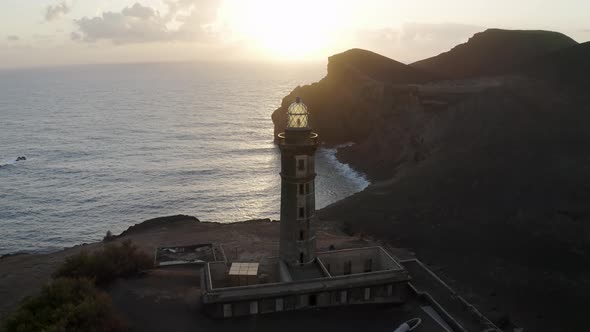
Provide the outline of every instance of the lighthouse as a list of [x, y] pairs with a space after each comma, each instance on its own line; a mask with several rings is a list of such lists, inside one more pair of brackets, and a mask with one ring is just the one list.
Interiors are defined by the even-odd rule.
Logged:
[[279, 257], [274, 256], [255, 261], [233, 261], [229, 267], [226, 259], [207, 262], [201, 277], [202, 300], [205, 310], [215, 317], [231, 317], [273, 312], [281, 312], [316, 307], [328, 307], [367, 303], [406, 304], [406, 294], [410, 289], [407, 283], [410, 279], [407, 270], [383, 248], [378, 246], [324, 251], [316, 252], [315, 176], [315, 153], [318, 147], [318, 135], [312, 131], [307, 107], [299, 97], [288, 107], [286, 128], [277, 138], [281, 154], [281, 188]]
[[281, 154], [281, 197], [280, 220], [280, 239], [279, 256], [284, 263], [291, 267], [304, 266], [314, 262], [316, 258], [315, 215], [315, 188], [314, 181], [316, 176], [315, 169], [314, 155], [318, 145], [317, 134], [312, 131], [309, 121], [309, 113], [307, 107], [298, 96], [295, 101], [289, 106], [287, 114], [287, 125], [285, 131], [278, 135]]

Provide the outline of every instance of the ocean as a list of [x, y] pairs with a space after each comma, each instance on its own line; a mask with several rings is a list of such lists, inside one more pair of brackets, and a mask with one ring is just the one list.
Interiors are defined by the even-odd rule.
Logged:
[[[312, 83], [325, 76], [325, 65], [233, 64], [141, 64], [95, 65], [0, 71], [0, 255], [15, 252], [49, 252], [82, 243], [100, 240], [108, 230], [118, 233], [132, 225], [151, 218], [176, 214], [193, 215], [201, 220], [226, 223], [259, 218], [279, 219], [280, 201], [279, 151], [273, 142], [273, 126], [270, 115], [295, 86]], [[336, 148], [321, 147], [316, 156], [316, 206], [321, 208], [361, 190], [368, 185], [366, 178], [335, 159]], [[18, 156], [26, 156], [26, 161], [15, 161]]]

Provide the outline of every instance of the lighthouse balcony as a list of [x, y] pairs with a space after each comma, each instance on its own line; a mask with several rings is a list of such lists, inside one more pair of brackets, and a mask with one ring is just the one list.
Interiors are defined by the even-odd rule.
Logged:
[[284, 132], [277, 135], [278, 139], [278, 143], [284, 148], [295, 147], [299, 147], [307, 145], [310, 146], [314, 146], [318, 144], [318, 134], [308, 130], [296, 131], [291, 130], [288, 135]]

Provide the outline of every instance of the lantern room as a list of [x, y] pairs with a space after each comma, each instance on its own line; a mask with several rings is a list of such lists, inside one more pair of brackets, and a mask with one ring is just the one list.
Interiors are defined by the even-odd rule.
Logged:
[[300, 97], [297, 97], [294, 103], [289, 106], [287, 114], [288, 118], [287, 125], [287, 129], [294, 128], [309, 128], [308, 122], [308, 118], [309, 114], [306, 105], [302, 101]]

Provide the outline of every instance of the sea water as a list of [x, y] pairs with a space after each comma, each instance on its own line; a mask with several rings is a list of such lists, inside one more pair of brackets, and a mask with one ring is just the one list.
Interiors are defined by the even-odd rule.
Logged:
[[[145, 219], [176, 214], [194, 215], [202, 221], [233, 222], [257, 218], [278, 219], [280, 204], [279, 150], [273, 142], [273, 125], [270, 115], [293, 88], [320, 80], [325, 74], [325, 65], [231, 64], [141, 64], [97, 65], [0, 71], [0, 255], [12, 252], [46, 252], [77, 244], [101, 239], [108, 230], [117, 233]], [[316, 206], [321, 208], [363, 189], [369, 184], [364, 177], [336, 160], [334, 148], [320, 147], [316, 157]], [[26, 156], [27, 161], [14, 161], [19, 156]]]

